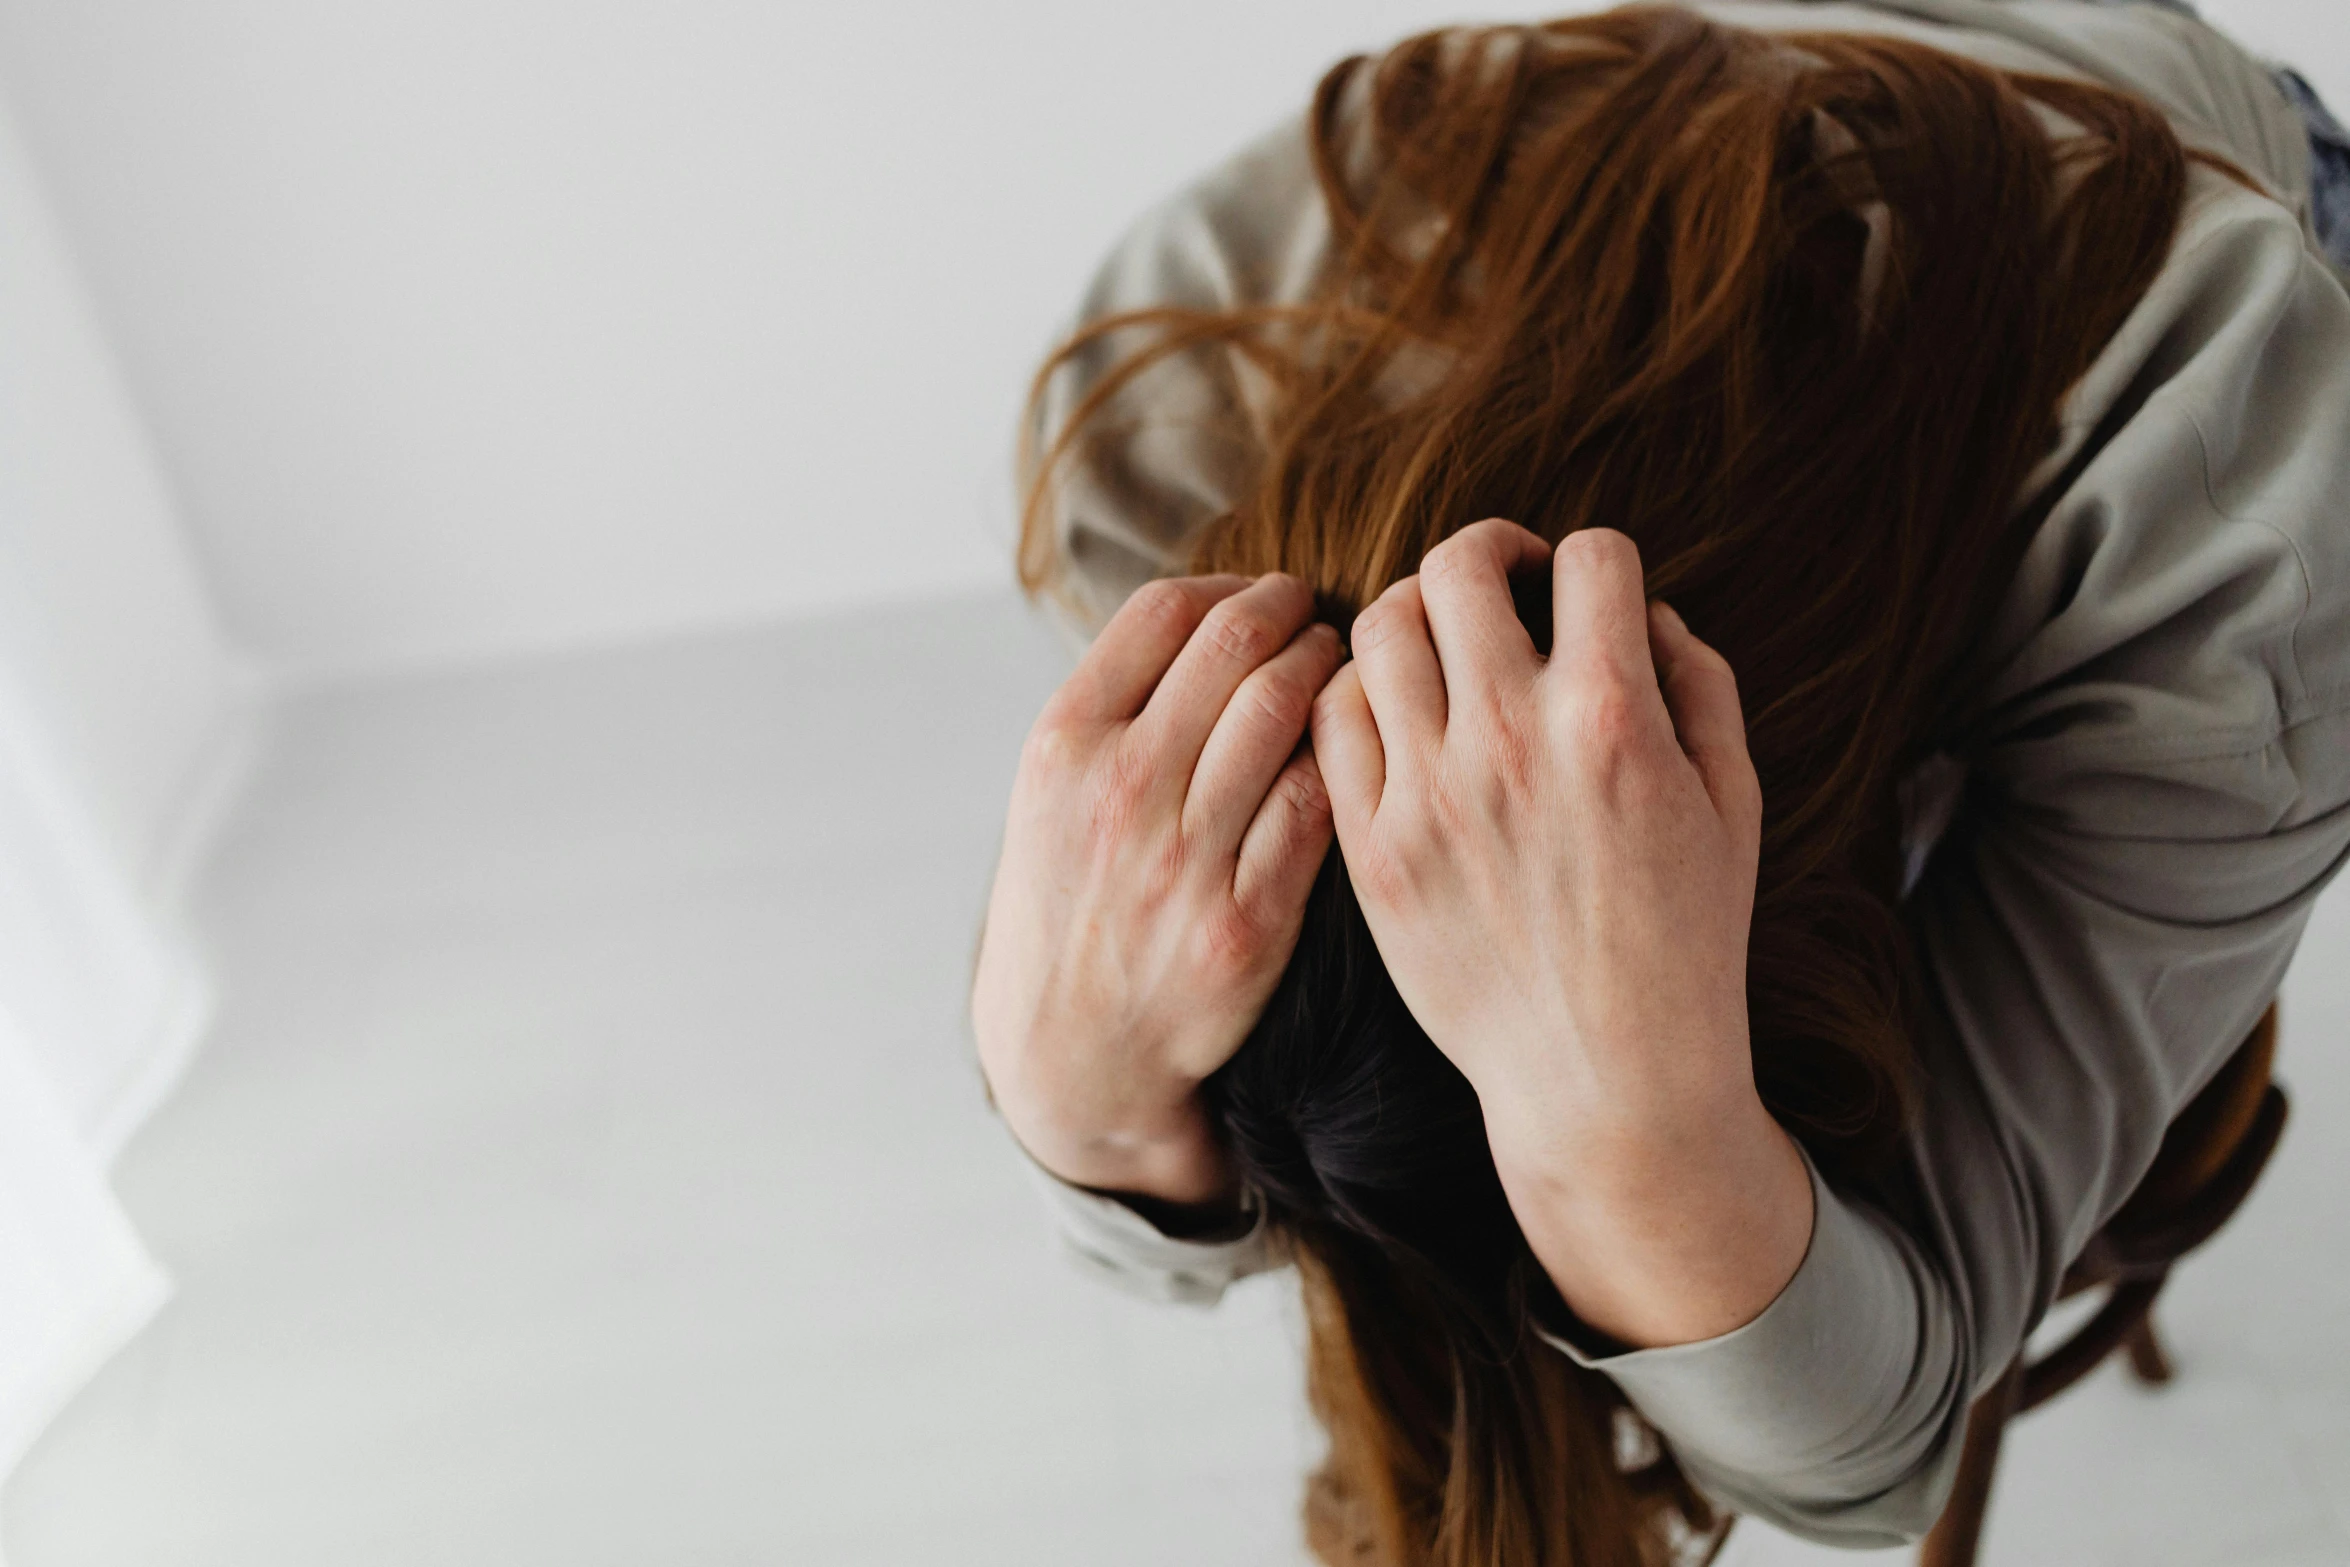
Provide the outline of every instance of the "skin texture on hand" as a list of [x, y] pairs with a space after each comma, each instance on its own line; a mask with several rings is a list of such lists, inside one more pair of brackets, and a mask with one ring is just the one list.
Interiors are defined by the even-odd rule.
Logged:
[[1197, 1087], [1243, 1043], [1294, 949], [1307, 896], [1332, 837], [1327, 799], [1305, 736], [1313, 700], [1342, 658], [1336, 633], [1308, 622], [1313, 598], [1296, 577], [1166, 579], [1143, 586], [1122, 606], [1039, 716], [1022, 753], [974, 977], [971, 1016], [992, 1099], [1027, 1152], [1053, 1174], [1079, 1185], [1200, 1208], [1232, 1203], [1237, 1183], [1198, 1106]]
[[[1745, 1009], [1746, 944], [1754, 897], [1762, 807], [1731, 670], [1664, 606], [1646, 603], [1636, 546], [1615, 529], [1580, 529], [1553, 551], [1528, 530], [1494, 519], [1455, 534], [1356, 619], [1353, 657], [1316, 700], [1312, 729], [1350, 879], [1405, 1005], [1478, 1092], [1497, 1165], [1522, 1230], [1569, 1305], [1589, 1325], [1634, 1347], [1696, 1341], [1750, 1321], [1783, 1289], [1807, 1250], [1813, 1213], [1808, 1171], [1754, 1090]], [[1541, 656], [1511, 604], [1511, 573], [1551, 572], [1554, 628], [1550, 657]]]

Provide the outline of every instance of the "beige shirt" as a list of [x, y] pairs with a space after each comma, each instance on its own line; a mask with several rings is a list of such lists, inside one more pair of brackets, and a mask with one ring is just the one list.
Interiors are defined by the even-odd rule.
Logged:
[[[2167, 1123], [2243, 1037], [2276, 992], [2314, 899], [2350, 851], [2350, 297], [2310, 228], [2305, 130], [2258, 60], [2200, 22], [2158, 7], [2036, 0], [1703, 0], [1693, 8], [1739, 26], [1900, 34], [2005, 68], [2099, 78], [2157, 103], [2188, 143], [2227, 154], [2270, 185], [2261, 195], [2196, 164], [2170, 260], [2061, 409], [2062, 441], [2024, 486], [2024, 503], [2060, 487], [1976, 656], [1988, 714], [1955, 756], [1937, 757], [1902, 786], [1910, 878], [1904, 900], [1958, 1048], [1927, 1058], [1924, 1109], [1907, 1140], [1926, 1208], [1908, 1224], [1812, 1172], [1818, 1215], [1806, 1259], [1779, 1297], [1745, 1327], [1699, 1343], [1599, 1357], [1556, 1337], [1556, 1348], [1610, 1375], [1671, 1443], [1695, 1481], [1724, 1504], [1824, 1542], [1881, 1546], [1919, 1537], [1938, 1515], [1953, 1478], [1968, 1404], [2000, 1375], [2051, 1301], [2062, 1271], [2148, 1168]], [[1218, 306], [1297, 295], [1328, 243], [1300, 114], [1146, 215], [1109, 256], [1079, 318], [1161, 301]], [[1069, 623], [1083, 634], [1144, 579], [1182, 571], [1191, 537], [1235, 492], [1240, 455], [1186, 437], [1185, 406], [1230, 390], [1180, 373], [1153, 381], [1154, 419], [1109, 469], [1082, 471], [1056, 505]], [[1075, 1256], [1125, 1287], [1164, 1299], [1209, 1303], [1234, 1279], [1273, 1265], [1262, 1228], [1216, 1243], [1168, 1239], [1123, 1205], [1035, 1173]], [[1051, 386], [1042, 418], [1054, 428], [1102, 365], [1080, 360]]]

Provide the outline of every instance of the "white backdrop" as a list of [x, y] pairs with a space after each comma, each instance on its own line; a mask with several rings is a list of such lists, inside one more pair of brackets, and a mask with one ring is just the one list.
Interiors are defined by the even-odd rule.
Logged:
[[192, 1050], [206, 1019], [208, 988], [173, 917], [174, 891], [253, 735], [244, 679], [219, 630], [171, 498], [11, 124], [0, 113], [0, 1473], [7, 1469], [59, 1401], [159, 1302], [165, 1284], [126, 1224], [104, 1179], [107, 1162]]

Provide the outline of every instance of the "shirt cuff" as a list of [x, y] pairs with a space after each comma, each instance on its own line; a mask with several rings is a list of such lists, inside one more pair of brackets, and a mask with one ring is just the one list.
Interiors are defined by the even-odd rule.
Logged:
[[1182, 1239], [1168, 1236], [1133, 1209], [1113, 1197], [1065, 1182], [1022, 1152], [1032, 1180], [1054, 1216], [1068, 1254], [1079, 1267], [1125, 1291], [1151, 1300], [1204, 1306], [1216, 1303], [1230, 1284], [1242, 1277], [1278, 1266], [1262, 1202], [1254, 1189], [1244, 1189], [1241, 1198], [1245, 1227], [1225, 1236]]
[[1574, 1361], [1609, 1376], [1670, 1445], [1690, 1478], [1718, 1502], [1811, 1539], [1841, 1546], [1898, 1545], [1923, 1536], [1938, 1516], [1954, 1477], [1967, 1405], [1967, 1372], [1947, 1291], [1911, 1240], [1873, 1206], [1845, 1201], [1830, 1189], [1806, 1152], [1815, 1203], [1814, 1230], [1805, 1257], [1782, 1292], [1754, 1319], [1723, 1335], [1693, 1343], [1612, 1353], [1538, 1326], [1538, 1336]]

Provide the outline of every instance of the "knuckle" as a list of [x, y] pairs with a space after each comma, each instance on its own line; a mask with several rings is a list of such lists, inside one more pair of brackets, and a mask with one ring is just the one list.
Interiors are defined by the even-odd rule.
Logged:
[[1310, 824], [1330, 815], [1331, 807], [1326, 788], [1315, 774], [1293, 769], [1283, 774], [1276, 782], [1273, 792], [1276, 802], [1300, 823]]
[[1392, 844], [1376, 844], [1347, 856], [1347, 870], [1360, 898], [1389, 909], [1408, 906], [1418, 882], [1408, 857]]
[[1027, 739], [1022, 760], [1025, 769], [1046, 776], [1055, 776], [1067, 773], [1081, 761], [1083, 750], [1082, 738], [1075, 728], [1049, 709], [1032, 728]]
[[1205, 962], [1212, 972], [1225, 975], [1242, 973], [1254, 967], [1264, 949], [1268, 933], [1251, 911], [1237, 904], [1230, 904], [1201, 922], [1198, 928], [1201, 949]]
[[1402, 624], [1403, 614], [1400, 602], [1390, 590], [1360, 612], [1352, 623], [1351, 640], [1356, 653], [1376, 648], [1394, 636]]
[[1605, 755], [1632, 748], [1645, 734], [1642, 710], [1629, 690], [1617, 679], [1596, 679], [1577, 695], [1574, 717], [1579, 740]]
[[1698, 635], [1683, 621], [1683, 627], [1686, 633], [1673, 655], [1674, 665], [1705, 670], [1727, 670], [1729, 666], [1726, 656], [1718, 649]]
[[1282, 571], [1275, 571], [1266, 574], [1258, 580], [1260, 587], [1271, 590], [1290, 603], [1310, 602], [1313, 596], [1311, 587], [1305, 579], [1293, 573]]
[[1277, 651], [1275, 631], [1263, 616], [1250, 608], [1226, 600], [1211, 611], [1202, 628], [1211, 646], [1226, 657], [1252, 665], [1263, 661]]
[[1347, 714], [1337, 679], [1333, 679], [1322, 686], [1312, 698], [1309, 710], [1309, 726], [1318, 733], [1326, 733], [1334, 723], [1342, 721]]
[[1619, 530], [1601, 525], [1594, 525], [1578, 529], [1566, 535], [1557, 547], [1559, 554], [1586, 567], [1598, 567], [1626, 556], [1637, 563], [1637, 547], [1630, 537]]
[[1147, 631], [1176, 632], [1187, 630], [1193, 614], [1193, 594], [1177, 579], [1159, 578], [1146, 583], [1135, 589], [1124, 604], [1123, 613], [1136, 628]]
[[1514, 522], [1498, 517], [1486, 517], [1460, 529], [1441, 542], [1432, 553], [1445, 552], [1456, 570], [1463, 563], [1486, 559], [1499, 560], [1509, 553], [1511, 535], [1527, 532]]
[[1302, 729], [1308, 720], [1315, 694], [1303, 679], [1293, 673], [1268, 670], [1249, 680], [1249, 716], [1257, 726], [1286, 731]]
[[1420, 573], [1428, 582], [1442, 582], [1454, 579], [1471, 565], [1482, 547], [1482, 539], [1472, 529], [1451, 535], [1434, 546], [1422, 559]]

